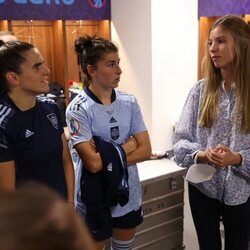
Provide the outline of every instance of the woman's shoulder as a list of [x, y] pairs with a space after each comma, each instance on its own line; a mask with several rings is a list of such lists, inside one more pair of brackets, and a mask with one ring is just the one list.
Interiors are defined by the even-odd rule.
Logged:
[[194, 85], [192, 89], [196, 91], [200, 91], [204, 89], [205, 83], [205, 79], [201, 79], [197, 81], [195, 85]]
[[196, 83], [191, 89], [189, 93], [189, 95], [194, 96], [199, 95], [197, 96], [201, 96], [202, 95], [204, 91], [205, 81], [204, 79], [200, 79], [202, 80], [198, 80]]
[[55, 112], [59, 111], [59, 109], [58, 105], [55, 100], [52, 99], [48, 97], [44, 96], [38, 96], [36, 97], [37, 103], [35, 108], [37, 109], [41, 109], [45, 111], [46, 112]]
[[84, 90], [83, 90], [77, 94], [70, 102], [67, 107], [66, 112], [78, 112], [80, 110], [86, 110], [90, 108], [95, 102], [88, 96]]
[[116, 90], [115, 89], [116, 93], [116, 99], [121, 101], [136, 102], [136, 97], [133, 95], [122, 91]]

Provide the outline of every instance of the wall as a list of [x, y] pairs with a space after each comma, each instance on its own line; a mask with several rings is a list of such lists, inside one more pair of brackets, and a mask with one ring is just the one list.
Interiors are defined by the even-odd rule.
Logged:
[[152, 141], [155, 149], [173, 148], [172, 147], [171, 139], [172, 135], [172, 129], [174, 124], [178, 118], [187, 95], [190, 88], [197, 80], [198, 41], [198, 19], [197, 15], [198, 3], [194, 0], [170, 1], [152, 0], [152, 56], [152, 66], [153, 78], [152, 82], [153, 98], [153, 112]]
[[151, 52], [152, 48], [151, 43], [152, 36], [151, 31], [151, 0], [113, 0], [111, 3], [111, 34], [112, 40], [118, 44], [121, 61], [121, 66], [123, 73], [120, 84], [119, 89], [130, 93], [136, 96], [143, 113], [145, 122], [149, 131], [152, 131], [152, 59]]
[[111, 3], [111, 37], [118, 45], [120, 50], [121, 64], [124, 73], [120, 85], [120, 89], [134, 94], [137, 98], [141, 106], [145, 121], [150, 133], [153, 150], [164, 150], [172, 148], [172, 128], [179, 115], [184, 102], [190, 88], [196, 82], [197, 78], [198, 44], [198, 19], [197, 15], [198, 5], [198, 0], [167, 1], [161, 0], [113, 0]]

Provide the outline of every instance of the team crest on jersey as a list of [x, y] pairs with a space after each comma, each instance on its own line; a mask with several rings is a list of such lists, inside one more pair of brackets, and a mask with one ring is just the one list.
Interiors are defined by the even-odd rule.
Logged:
[[54, 128], [58, 129], [58, 121], [56, 115], [54, 113], [50, 113], [52, 114], [47, 115], [47, 117], [50, 121], [52, 124]]
[[78, 135], [80, 130], [80, 124], [76, 119], [72, 118], [71, 118], [69, 122], [69, 131], [71, 135], [71, 136]]
[[110, 130], [111, 134], [111, 138], [114, 140], [117, 140], [119, 137], [119, 127], [117, 126], [115, 127], [111, 127]]

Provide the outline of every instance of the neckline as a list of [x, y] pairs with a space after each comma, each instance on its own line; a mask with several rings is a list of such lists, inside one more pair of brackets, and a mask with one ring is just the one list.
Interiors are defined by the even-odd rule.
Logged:
[[[94, 101], [99, 104], [104, 105], [100, 99], [87, 87], [85, 87], [84, 90], [87, 95]], [[114, 89], [112, 89], [111, 98], [111, 103], [113, 103], [116, 99], [116, 93]]]

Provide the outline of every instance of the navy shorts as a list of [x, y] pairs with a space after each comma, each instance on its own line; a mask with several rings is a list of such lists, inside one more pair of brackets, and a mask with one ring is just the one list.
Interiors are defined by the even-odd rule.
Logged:
[[134, 210], [120, 217], [117, 217], [111, 218], [110, 210], [108, 208], [108, 211], [103, 211], [102, 213], [90, 215], [85, 216], [80, 210], [78, 210], [81, 216], [85, 218], [85, 221], [92, 235], [95, 240], [100, 241], [108, 239], [113, 236], [112, 235], [112, 229], [115, 228], [124, 228], [122, 229], [130, 228], [134, 228], [139, 225], [143, 222], [143, 215], [141, 207], [137, 210]]
[[116, 228], [132, 228], [136, 227], [142, 223], [143, 221], [143, 214], [141, 206], [138, 210], [134, 210], [128, 213], [123, 216], [119, 217], [113, 217], [113, 227]]

